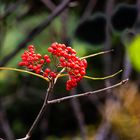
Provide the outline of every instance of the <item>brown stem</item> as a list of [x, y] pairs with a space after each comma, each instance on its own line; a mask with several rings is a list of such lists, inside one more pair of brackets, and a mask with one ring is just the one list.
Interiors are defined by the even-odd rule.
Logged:
[[75, 95], [68, 96], [57, 99], [56, 99], [49, 101], [48, 100], [48, 104], [59, 103], [66, 100], [73, 98], [82, 97], [82, 96], [86, 96], [97, 93], [101, 92], [114, 88], [122, 85], [128, 82], [128, 79], [124, 79], [126, 80], [123, 80], [120, 82], [114, 85], [101, 89], [94, 91], [90, 91], [88, 92]]
[[46, 112], [47, 106], [47, 102], [49, 98], [49, 96], [51, 93], [53, 89], [54, 85], [54, 81], [51, 80], [49, 83], [49, 87], [48, 87], [44, 102], [42, 108], [41, 107], [40, 111], [35, 120], [30, 128], [28, 132], [24, 138], [18, 139], [16, 140], [28, 140], [31, 136], [34, 130], [37, 126], [44, 113]]

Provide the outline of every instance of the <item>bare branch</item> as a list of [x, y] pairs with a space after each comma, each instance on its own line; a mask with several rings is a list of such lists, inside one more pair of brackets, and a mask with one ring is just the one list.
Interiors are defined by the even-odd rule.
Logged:
[[94, 91], [90, 91], [88, 92], [75, 95], [68, 96], [57, 99], [56, 99], [49, 101], [48, 100], [48, 104], [59, 103], [66, 100], [73, 98], [82, 97], [82, 96], [86, 96], [97, 93], [105, 91], [110, 89], [115, 88], [119, 86], [123, 85], [128, 82], [129, 79], [124, 79], [126, 80], [123, 80], [120, 82], [114, 85], [101, 89]]
[[28, 140], [29, 138], [29, 136], [27, 134], [26, 137], [19, 139], [15, 139], [18, 140]]
[[46, 111], [47, 107], [48, 107], [47, 104], [47, 103], [49, 96], [51, 93], [53, 89], [54, 85], [53, 81], [50, 81], [49, 84], [49, 88], [48, 86], [47, 92], [45, 97], [44, 102], [36, 118], [33, 123], [28, 132], [24, 138], [16, 139], [17, 140], [27, 140], [31, 137], [34, 130], [37, 126], [40, 120]]

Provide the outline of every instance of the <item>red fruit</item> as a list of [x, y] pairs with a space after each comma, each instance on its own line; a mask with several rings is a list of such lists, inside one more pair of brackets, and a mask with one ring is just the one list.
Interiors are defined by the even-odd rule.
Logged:
[[47, 60], [46, 58], [46, 63], [50, 63], [51, 61], [49, 57]]
[[45, 77], [46, 77], [50, 74], [44, 72], [43, 75]]
[[56, 78], [57, 74], [54, 72], [50, 72], [50, 77], [55, 78]]
[[38, 64], [36, 65], [39, 70], [41, 68], [41, 64]]
[[41, 71], [41, 69], [36, 69], [35, 73], [36, 72], [38, 75]]
[[41, 58], [42, 57], [41, 54], [37, 54], [36, 57]]
[[[67, 72], [70, 78], [70, 80], [68, 80], [66, 84], [66, 88], [67, 90], [71, 90], [73, 87], [77, 86], [77, 84], [83, 77], [86, 73], [87, 61], [84, 59], [81, 60], [81, 59], [76, 56], [76, 51], [70, 47], [66, 47], [65, 44], [52, 43], [52, 45], [48, 48], [48, 52], [50, 52], [53, 56], [57, 58], [59, 62], [58, 61], [58, 66], [63, 67], [61, 68], [66, 68], [66, 72]], [[49, 69], [50, 68], [47, 68], [43, 71], [42, 67], [44, 67], [44, 64], [47, 64], [51, 62], [51, 60], [49, 56], [47, 54], [42, 57], [42, 55], [38, 53], [38, 54], [35, 53], [35, 49], [33, 45], [29, 45], [28, 48], [28, 50], [23, 53], [21, 57], [22, 58], [22, 62], [19, 63], [19, 66], [24, 66], [30, 69], [35, 71], [36, 73], [41, 74], [41, 71], [45, 77], [49, 76], [52, 78], [56, 78], [57, 74]]]
[[47, 67], [45, 70], [46, 73], [49, 73], [50, 71], [49, 67], [48, 69]]
[[29, 45], [28, 47], [29, 51], [30, 49], [34, 49], [34, 46], [33, 45]]
[[82, 62], [83, 63], [85, 68], [87, 68], [87, 63], [86, 59], [83, 59]]
[[27, 60], [27, 57], [22, 57], [23, 62], [24, 61]]
[[67, 65], [67, 63], [65, 62], [61, 62], [61, 64], [59, 64], [63, 67], [66, 67]]
[[51, 47], [49, 47], [48, 50], [48, 52], [53, 52], [53, 48]]
[[44, 64], [45, 60], [44, 62], [44, 59], [41, 59], [40, 62], [40, 64]]
[[48, 59], [50, 57], [48, 55], [44, 55], [44, 59]]
[[59, 44], [57, 42], [53, 42], [55, 43], [52, 43], [51, 47], [55, 49], [56, 49]]
[[65, 58], [64, 57], [60, 57], [59, 61], [60, 59], [60, 62], [64, 62], [65, 60]]
[[19, 62], [18, 65], [20, 66], [24, 66], [26, 64], [23, 62]]
[[33, 70], [37, 70], [37, 66], [33, 66]]
[[28, 67], [29, 69], [33, 69], [33, 65], [30, 64]]
[[85, 75], [86, 74], [85, 70], [82, 70], [80, 73], [81, 75]]
[[37, 61], [39, 59], [36, 55], [33, 59], [35, 61]]

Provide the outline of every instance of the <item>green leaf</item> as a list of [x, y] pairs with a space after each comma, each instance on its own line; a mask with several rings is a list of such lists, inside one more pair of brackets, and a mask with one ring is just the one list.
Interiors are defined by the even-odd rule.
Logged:
[[137, 35], [132, 41], [128, 47], [128, 51], [129, 57], [133, 67], [137, 70], [140, 71], [140, 35]]

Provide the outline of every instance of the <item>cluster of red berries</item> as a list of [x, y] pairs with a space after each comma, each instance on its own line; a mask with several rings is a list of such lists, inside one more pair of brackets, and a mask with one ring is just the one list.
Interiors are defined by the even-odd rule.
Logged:
[[47, 77], [49, 76], [55, 78], [56, 76], [56, 72], [55, 74], [52, 70], [51, 72], [50, 69], [46, 68], [45, 72], [42, 71], [42, 69], [45, 63], [49, 64], [51, 61], [50, 57], [47, 55], [42, 56], [41, 54], [37, 53], [36, 55], [35, 50], [35, 49], [33, 45], [29, 45], [31, 46], [28, 46], [28, 50], [23, 53], [21, 57], [23, 59], [21, 60], [23, 61], [19, 62], [19, 66], [24, 66], [33, 71], [35, 71], [35, 73], [39, 74], [43, 73], [44, 76]]
[[[77, 84], [83, 77], [86, 73], [87, 62], [85, 59], [81, 59], [76, 56], [76, 51], [70, 47], [66, 47], [66, 45], [64, 44], [54, 43], [48, 48], [48, 52], [50, 52], [58, 61], [57, 67], [61, 67], [66, 69], [65, 70], [68, 74], [69, 75], [69, 79], [66, 84], [66, 88], [67, 90], [71, 90], [73, 87], [77, 86]], [[52, 71], [48, 67], [44, 69], [44, 65], [47, 64], [49, 64], [51, 61], [50, 57], [47, 55], [42, 56], [41, 54], [37, 54], [35, 53], [35, 49], [33, 45], [29, 45], [31, 46], [28, 46], [28, 51], [26, 51], [22, 54], [21, 59], [22, 57], [22, 62], [19, 62], [19, 66], [24, 66], [31, 70], [36, 72], [37, 74], [41, 74], [45, 77], [52, 78], [56, 78], [57, 74], [56, 72]]]
[[66, 84], [66, 88], [67, 90], [71, 90], [73, 87], [77, 86], [77, 82], [79, 82], [83, 77], [86, 73], [87, 61], [85, 59], [81, 59], [76, 56], [76, 51], [70, 47], [66, 47], [65, 44], [63, 44], [53, 43], [48, 49], [48, 51], [52, 53], [52, 55], [55, 55], [59, 60], [59, 66], [65, 68], [67, 72], [69, 75], [69, 79]]

